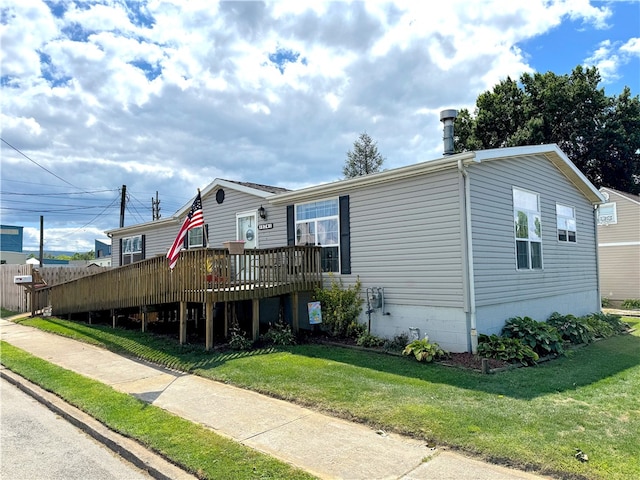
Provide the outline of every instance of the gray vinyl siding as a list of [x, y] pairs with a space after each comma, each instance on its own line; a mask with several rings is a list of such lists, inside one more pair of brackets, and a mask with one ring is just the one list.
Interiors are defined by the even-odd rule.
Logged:
[[[544, 157], [520, 158], [490, 161], [470, 166], [473, 245], [476, 305], [481, 306], [597, 290], [596, 244], [593, 207], [570, 181]], [[543, 270], [516, 270], [512, 187], [539, 193], [541, 213]], [[557, 238], [556, 203], [576, 208], [577, 243], [558, 242]]]
[[464, 305], [463, 284], [463, 267], [461, 231], [460, 181], [457, 170], [454, 168], [440, 172], [344, 192], [350, 195], [351, 257], [352, 274], [344, 277], [345, 281], [359, 277], [364, 285], [384, 287], [387, 303], [413, 306], [427, 306], [460, 307]]
[[[209, 244], [211, 248], [223, 248], [223, 242], [230, 240], [236, 240], [236, 213], [256, 211], [262, 204], [267, 211], [267, 220], [258, 219], [258, 224], [265, 223], [273, 223], [274, 228], [269, 230], [256, 230], [259, 248], [274, 248], [286, 245], [286, 208], [269, 205], [267, 200], [247, 193], [224, 187], [225, 193], [225, 198], [222, 204], [218, 204], [215, 197], [216, 189], [202, 199], [204, 219], [205, 223], [208, 227]], [[129, 230], [124, 235], [114, 231], [112, 239], [112, 266], [120, 265], [120, 238], [141, 234], [145, 236], [145, 255], [147, 259], [157, 255], [166, 255], [176, 237], [184, 219], [184, 215], [175, 221], [163, 220], [157, 224], [151, 223]]]
[[287, 245], [287, 235], [286, 206], [275, 206], [268, 203], [264, 200], [262, 204], [266, 211], [267, 219], [265, 220], [258, 219], [258, 224], [274, 224], [272, 229], [258, 231], [258, 245], [260, 249], [271, 248], [279, 248]]

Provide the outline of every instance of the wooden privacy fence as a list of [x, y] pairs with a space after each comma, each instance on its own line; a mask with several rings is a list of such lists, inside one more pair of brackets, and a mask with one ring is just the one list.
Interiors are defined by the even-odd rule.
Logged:
[[[55, 265], [43, 265], [42, 267], [24, 264], [20, 265], [0, 265], [0, 292], [1, 306], [6, 309], [17, 312], [25, 312], [33, 310], [30, 301], [30, 297], [27, 293], [27, 289], [20, 285], [14, 284], [14, 277], [20, 275], [34, 275], [34, 270], [38, 271], [46, 283], [50, 286], [58, 284], [104, 271], [105, 267], [94, 266], [71, 267]], [[47, 299], [45, 294], [37, 293], [35, 300], [35, 310], [39, 310], [47, 306]]]
[[90, 276], [47, 287], [49, 301], [54, 315], [150, 306], [178, 302], [226, 302], [262, 298], [300, 291], [310, 291], [322, 285], [322, 275], [320, 265], [320, 247], [291, 246], [274, 249], [260, 249], [246, 250], [241, 254], [230, 254], [227, 250], [202, 248], [183, 251], [174, 270], [169, 270], [167, 258], [160, 256], [98, 273]]

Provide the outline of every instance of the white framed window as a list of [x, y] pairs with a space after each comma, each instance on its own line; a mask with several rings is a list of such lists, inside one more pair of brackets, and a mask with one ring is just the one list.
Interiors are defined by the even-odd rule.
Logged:
[[617, 224], [617, 211], [615, 202], [610, 202], [600, 205], [598, 208], [598, 214], [597, 221], [598, 225], [604, 225]]
[[144, 240], [143, 235], [134, 235], [136, 236], [124, 237], [122, 240], [122, 249], [121, 253], [122, 259], [121, 265], [125, 265], [139, 261], [143, 259]]
[[186, 245], [188, 249], [201, 247], [205, 246], [204, 239], [204, 229], [201, 225], [201, 227], [196, 227], [192, 229], [187, 232], [187, 243]]
[[563, 242], [576, 243], [576, 225], [575, 208], [559, 204], [556, 204], [557, 231], [558, 237], [558, 241]]
[[514, 226], [516, 253], [516, 264], [518, 270], [542, 269], [542, 243], [541, 220], [539, 194], [513, 187], [513, 194], [514, 216]]
[[322, 272], [339, 272], [340, 266], [339, 243], [340, 239], [339, 230], [339, 199], [332, 199], [296, 205], [295, 210], [295, 245], [302, 245], [322, 246], [321, 259]]

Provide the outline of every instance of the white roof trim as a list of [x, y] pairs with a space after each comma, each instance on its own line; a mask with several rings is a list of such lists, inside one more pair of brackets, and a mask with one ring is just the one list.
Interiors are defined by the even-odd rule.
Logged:
[[[607, 187], [601, 187], [600, 190], [601, 192], [604, 191], [608, 192], [609, 194], [613, 194], [620, 198], [631, 202], [637, 205], [640, 205], [640, 196], [638, 196], [639, 200], [635, 200], [635, 199], [629, 196], [634, 194], [624, 194], [626, 193], [615, 189]], [[610, 204], [611, 200], [612, 199], [610, 199], [605, 202]]]
[[512, 157], [532, 155], [543, 155], [557, 167], [585, 196], [594, 205], [600, 204], [606, 201], [602, 195], [598, 190], [576, 166], [556, 144], [545, 144], [543, 145], [523, 146], [484, 150], [476, 152], [475, 160], [478, 162], [502, 159]]
[[119, 234], [128, 234], [130, 235], [139, 233], [143, 233], [147, 231], [149, 227], [155, 227], [167, 224], [175, 223], [176, 218], [172, 217], [162, 219], [139, 224], [116, 228], [105, 231], [105, 234], [110, 237], [116, 232]]
[[465, 152], [458, 154], [452, 155], [433, 160], [426, 161], [411, 165], [366, 175], [313, 186], [289, 192], [276, 194], [268, 199], [270, 203], [276, 205], [281, 205], [293, 202], [300, 202], [310, 198], [316, 198], [319, 194], [328, 196], [335, 195], [346, 192], [351, 188], [355, 186], [369, 186], [415, 176], [416, 174], [429, 173], [449, 168], [457, 168], [458, 160], [466, 161], [474, 157], [474, 152]]
[[[104, 232], [108, 235], [116, 232], [126, 234], [134, 234], [139, 231], [144, 232], [151, 226], [156, 227], [166, 224], [176, 223], [188, 212], [195, 199], [196, 195], [193, 195], [188, 202], [171, 216], [164, 219], [108, 230]], [[213, 191], [220, 187], [246, 193], [264, 199], [274, 195], [273, 193], [221, 179], [216, 179], [200, 191], [203, 199]]]
[[443, 157], [381, 172], [309, 187], [294, 191], [277, 194], [269, 198], [269, 202], [275, 205], [281, 205], [294, 202], [302, 202], [316, 198], [320, 195], [332, 196], [348, 192], [349, 188], [374, 185], [426, 173], [430, 173], [449, 168], [457, 168], [458, 160], [468, 165], [485, 161], [497, 160], [514, 157], [537, 155], [543, 155], [557, 167], [594, 205], [604, 203], [604, 198], [600, 193], [559, 148], [556, 144], [510, 147], [466, 152]]

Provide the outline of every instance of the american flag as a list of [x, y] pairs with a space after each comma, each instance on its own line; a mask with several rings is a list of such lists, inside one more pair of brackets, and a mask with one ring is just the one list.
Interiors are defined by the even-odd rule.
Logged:
[[184, 241], [184, 239], [188, 231], [194, 228], [204, 226], [204, 220], [200, 190], [198, 193], [187, 216], [184, 221], [172, 246], [168, 252], [167, 257], [169, 260], [169, 268], [172, 270], [175, 266], [179, 257]]

